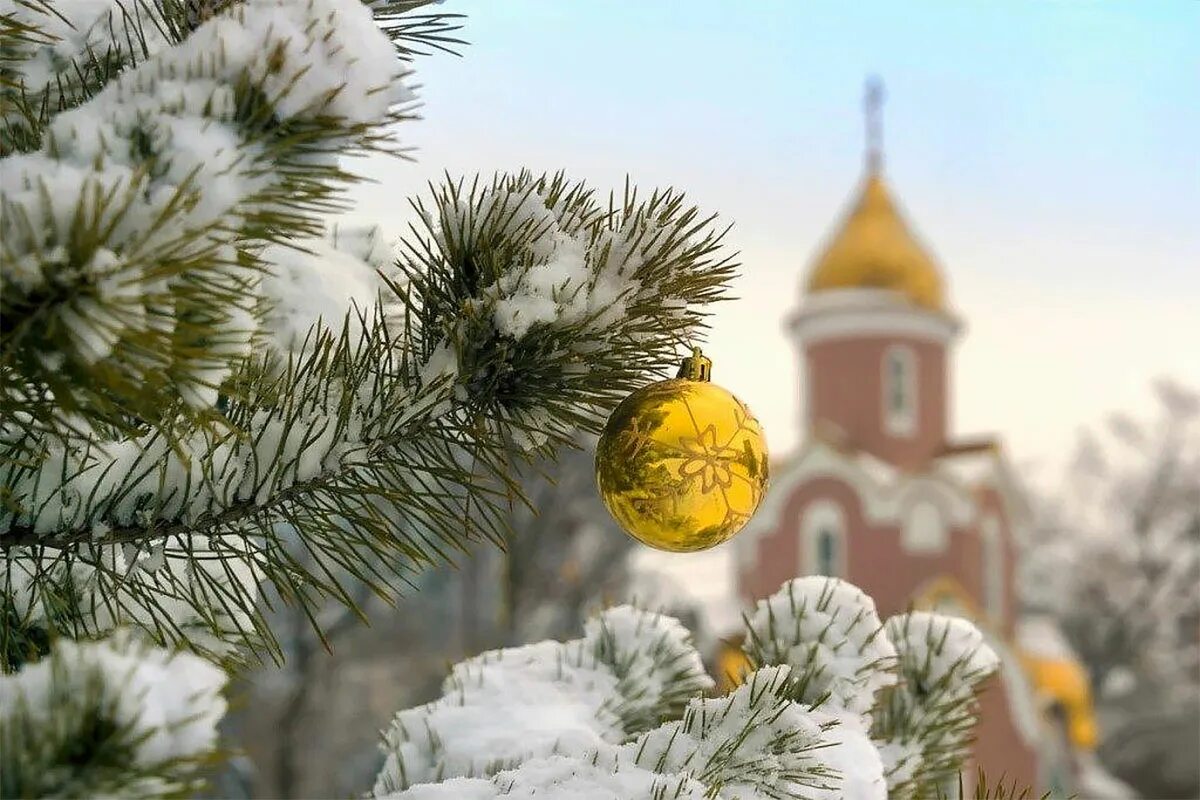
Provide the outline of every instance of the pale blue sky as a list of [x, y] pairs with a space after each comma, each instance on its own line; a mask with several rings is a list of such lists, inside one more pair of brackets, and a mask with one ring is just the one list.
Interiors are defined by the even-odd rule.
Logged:
[[861, 96], [864, 77], [875, 72], [886, 81], [885, 138], [889, 179], [947, 272], [951, 303], [969, 325], [956, 357], [956, 430], [1001, 433], [1018, 461], [1058, 461], [1080, 425], [1100, 422], [1109, 410], [1149, 408], [1148, 382], [1161, 373], [1200, 385], [1200, 1], [812, 2], [668, 2], [664, 0], [448, 0], [442, 9], [467, 13], [464, 58], [438, 56], [418, 62], [425, 120], [403, 126], [400, 138], [417, 148], [417, 163], [376, 162], [368, 168], [383, 184], [356, 191], [362, 215], [400, 219], [401, 199], [441, 173], [560, 168], [600, 189], [619, 188], [627, 172], [644, 189], [670, 184], [735, 226], [728, 240], [745, 263], [734, 302], [720, 309], [709, 347], [717, 380], [748, 401], [767, 427], [773, 451], [783, 454], [798, 436], [797, 361], [780, 321], [797, 303], [804, 268], [858, 181], [862, 149]]

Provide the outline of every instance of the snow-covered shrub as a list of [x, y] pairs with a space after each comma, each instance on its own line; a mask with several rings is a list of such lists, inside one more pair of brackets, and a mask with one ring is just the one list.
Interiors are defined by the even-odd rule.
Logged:
[[[965, 736], [975, 723], [975, 695], [981, 680], [996, 670], [997, 658], [968, 620], [918, 612], [881, 623], [872, 600], [854, 586], [836, 579], [804, 578], [788, 582], [747, 620], [747, 653], [758, 667], [726, 696], [706, 697], [700, 693], [711, 685], [698, 670], [699, 658], [677, 622], [619, 607], [588, 623], [586, 638], [565, 643], [548, 642], [486, 654], [455, 666], [439, 701], [399, 713], [385, 736], [386, 763], [376, 782], [375, 796], [408, 800], [514, 797], [603, 800], [673, 797], [716, 797], [731, 800], [878, 800], [929, 795], [964, 759]], [[660, 713], [623, 717], [614, 711], [639, 696], [647, 709], [665, 695], [662, 682], [671, 663], [692, 697], [685, 705], [659, 704]]]

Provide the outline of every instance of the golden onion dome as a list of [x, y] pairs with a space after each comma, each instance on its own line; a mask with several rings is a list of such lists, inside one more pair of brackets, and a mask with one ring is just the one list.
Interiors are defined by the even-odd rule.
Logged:
[[942, 276], [932, 257], [909, 230], [878, 169], [870, 169], [857, 199], [822, 252], [815, 260], [807, 281], [806, 291], [813, 292], [834, 289], [865, 288], [887, 289], [902, 292], [913, 304], [937, 311], [944, 310], [944, 290]]
[[942, 276], [932, 257], [910, 230], [883, 180], [882, 112], [883, 85], [876, 77], [867, 82], [864, 100], [864, 117], [866, 132], [866, 177], [856, 200], [810, 270], [806, 288], [809, 293], [835, 289], [871, 288], [898, 291], [917, 306], [936, 311], [945, 311]]
[[1026, 653], [1024, 659], [1025, 665], [1032, 682], [1039, 693], [1063, 710], [1066, 720], [1068, 737], [1073, 745], [1081, 749], [1092, 749], [1096, 746], [1098, 735], [1088, 676], [1084, 668], [1072, 658], [1046, 658]]

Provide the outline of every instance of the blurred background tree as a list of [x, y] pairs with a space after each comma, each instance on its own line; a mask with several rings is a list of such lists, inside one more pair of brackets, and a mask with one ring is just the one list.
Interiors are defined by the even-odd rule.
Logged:
[[1039, 522], [1026, 558], [1023, 591], [1030, 611], [1052, 614], [1091, 675], [1100, 723], [1099, 755], [1111, 772], [1149, 798], [1192, 798], [1200, 796], [1200, 611], [1200, 395], [1191, 389], [1163, 379], [1153, 386], [1159, 412], [1149, 422], [1116, 413], [1103, 433], [1085, 432], [1058, 488], [1043, 497]]
[[394, 607], [372, 594], [366, 585], [349, 578], [351, 595], [370, 621], [366, 626], [344, 605], [331, 601], [318, 615], [330, 653], [301, 609], [280, 605], [271, 618], [285, 654], [284, 666], [266, 665], [245, 675], [232, 692], [234, 708], [223, 723], [227, 741], [246, 750], [244, 756], [230, 762], [211, 793], [220, 797], [304, 797], [345, 795], [362, 790], [379, 770], [378, 734], [396, 710], [436, 698], [448, 664], [484, 650], [548, 638], [569, 639], [576, 635], [591, 612], [638, 589], [630, 557], [634, 542], [615, 528], [595, 491], [593, 436], [581, 434], [575, 447], [563, 447], [548, 460], [518, 466], [517, 479], [529, 503], [514, 504], [505, 522], [504, 551], [478, 547], [447, 565], [422, 573], [401, 605]]

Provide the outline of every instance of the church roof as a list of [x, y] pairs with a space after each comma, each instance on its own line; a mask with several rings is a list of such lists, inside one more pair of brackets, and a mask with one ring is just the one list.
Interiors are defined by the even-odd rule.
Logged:
[[864, 108], [867, 139], [865, 177], [854, 200], [811, 267], [806, 284], [809, 293], [838, 289], [877, 289], [897, 292], [919, 307], [940, 312], [945, 312], [945, 295], [942, 275], [931, 254], [909, 227], [883, 176], [882, 115], [883, 90], [879, 81], [868, 82]]
[[870, 168], [857, 197], [814, 262], [807, 279], [806, 290], [810, 293], [833, 289], [862, 288], [886, 289], [901, 293], [913, 304], [935, 311], [945, 311], [943, 277], [932, 256], [911, 231], [892, 196], [878, 168]]
[[1012, 518], [1015, 531], [1019, 536], [1024, 527], [1018, 524], [1028, 518], [1031, 512], [1023, 487], [1011, 465], [999, 440], [993, 437], [981, 437], [947, 444], [934, 459], [935, 467], [964, 486], [971, 487], [990, 486], [1000, 493]]

